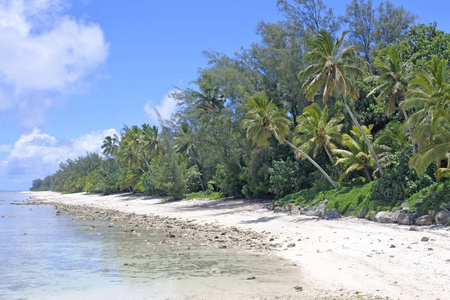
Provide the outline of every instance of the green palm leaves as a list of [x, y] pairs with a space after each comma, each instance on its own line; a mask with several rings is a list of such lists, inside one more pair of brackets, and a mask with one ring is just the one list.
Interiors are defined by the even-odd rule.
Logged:
[[406, 99], [402, 104], [403, 109], [407, 109], [414, 108], [416, 111], [409, 117], [404, 126], [414, 126], [413, 135], [415, 137], [420, 149], [418, 153], [414, 155], [410, 162], [410, 166], [414, 166], [421, 175], [431, 163], [435, 162], [438, 168], [438, 172], [442, 173], [442, 169], [439, 168], [442, 160], [447, 160], [447, 166], [446, 171], [450, 169], [448, 163], [450, 152], [450, 77], [448, 72], [447, 61], [436, 56], [432, 56], [431, 60], [428, 62], [426, 70], [417, 71], [414, 78], [409, 82], [409, 89]]
[[373, 63], [374, 66], [378, 71], [380, 75], [373, 75], [368, 77], [365, 81], [378, 84], [368, 95], [378, 94], [377, 99], [378, 102], [386, 101], [385, 108], [385, 112], [387, 116], [391, 116], [395, 107], [404, 97], [407, 90], [408, 81], [410, 80], [412, 68], [412, 60], [414, 56], [407, 61], [403, 63], [398, 52], [393, 48], [391, 48], [383, 53], [382, 52], [383, 58], [376, 59]]
[[113, 137], [109, 136], [105, 137], [105, 138], [101, 147], [103, 150], [103, 154], [107, 157], [114, 156], [117, 152], [119, 149], [120, 141], [117, 135], [115, 134], [114, 133]]
[[272, 135], [281, 143], [285, 142], [292, 148], [302, 156], [309, 160], [327, 179], [338, 191], [339, 189], [331, 178], [311, 157], [291, 143], [286, 136], [289, 131], [289, 119], [287, 118], [286, 111], [282, 109], [280, 111], [275, 104], [267, 99], [266, 95], [260, 94], [252, 97], [252, 98], [247, 105], [248, 110], [244, 124], [247, 129], [247, 138], [253, 140], [253, 144], [260, 146], [269, 146], [269, 141], [268, 140]]
[[322, 111], [317, 103], [312, 103], [311, 105], [305, 108], [303, 115], [297, 119], [298, 124], [295, 130], [301, 135], [294, 137], [293, 143], [305, 152], [310, 153], [313, 149], [314, 151], [313, 157], [315, 157], [320, 149], [324, 150], [327, 154], [331, 162], [334, 163], [330, 150], [334, 150], [336, 148], [335, 141], [340, 142], [342, 138], [341, 132], [343, 125], [339, 123], [344, 119], [344, 115], [338, 115], [328, 120], [328, 108], [326, 105]]
[[[369, 169], [375, 165], [375, 161], [369, 153], [369, 150], [366, 143], [359, 130], [356, 126], [353, 126], [352, 130], [350, 131], [351, 135], [347, 134], [342, 135], [344, 139], [343, 143], [349, 150], [340, 149], [336, 149], [332, 152], [341, 156], [342, 157], [337, 160], [336, 165], [341, 163], [347, 165], [348, 167], [339, 180], [341, 180], [353, 171], [363, 169], [365, 173], [366, 179], [370, 182], [372, 179]], [[371, 127], [361, 126], [364, 132], [368, 139], [372, 141], [373, 139], [371, 132], [373, 125], [369, 126]]]
[[356, 57], [356, 48], [353, 46], [347, 48], [343, 48], [344, 37], [349, 32], [344, 32], [340, 38], [333, 39], [331, 33], [321, 29], [313, 39], [307, 42], [311, 49], [304, 57], [312, 63], [299, 73], [299, 80], [306, 80], [303, 85], [303, 91], [310, 100], [314, 98], [318, 92], [322, 89], [322, 97], [325, 104], [329, 96], [340, 96], [353, 122], [357, 127], [364, 139], [374, 160], [377, 165], [381, 175], [384, 175], [383, 170], [368, 139], [356, 118], [345, 100], [344, 96], [350, 95], [353, 99], [358, 99], [358, 94], [351, 78], [352, 77], [360, 77], [364, 75], [364, 71], [356, 66], [357, 61], [363, 60]]
[[273, 102], [269, 102], [266, 96], [262, 94], [260, 94], [253, 97], [251, 101], [247, 103], [248, 112], [244, 121], [244, 125], [247, 129], [247, 137], [251, 138], [254, 145], [261, 146], [268, 146], [269, 142], [268, 140], [272, 135], [281, 143], [285, 143], [285, 136], [289, 130], [289, 120], [284, 109], [279, 109]]
[[364, 75], [363, 71], [355, 65], [356, 55], [357, 50], [355, 46], [342, 49], [345, 36], [348, 32], [344, 32], [340, 38], [333, 39], [331, 33], [323, 30], [321, 30], [314, 38], [308, 42], [308, 46], [312, 49], [304, 55], [306, 60], [312, 63], [298, 74], [301, 81], [305, 80], [303, 86], [303, 91], [306, 95], [308, 100], [312, 100], [321, 89], [323, 89], [322, 96], [325, 103], [329, 96], [334, 96], [334, 92], [340, 92], [341, 95], [350, 95], [353, 99], [357, 99], [358, 95], [354, 85], [350, 77], [353, 76], [359, 77]]

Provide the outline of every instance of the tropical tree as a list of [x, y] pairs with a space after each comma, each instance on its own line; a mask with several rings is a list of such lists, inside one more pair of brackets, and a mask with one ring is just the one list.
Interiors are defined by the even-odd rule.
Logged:
[[[391, 47], [381, 53], [382, 57], [375, 60], [373, 64], [380, 75], [374, 75], [367, 77], [365, 81], [379, 84], [367, 96], [378, 94], [377, 99], [378, 103], [385, 101], [385, 112], [387, 116], [391, 116], [395, 108], [404, 100], [407, 90], [408, 83], [411, 78], [413, 65], [412, 61], [415, 59], [415, 55], [409, 58], [406, 62], [402, 62], [400, 55], [394, 47]], [[414, 140], [412, 136], [412, 127], [408, 127], [411, 139], [414, 155], [416, 151]], [[405, 121], [408, 117], [408, 116], [405, 110], [401, 108]]]
[[359, 97], [351, 77], [363, 77], [364, 71], [356, 65], [358, 59], [356, 57], [356, 46], [351, 46], [347, 48], [343, 48], [343, 44], [345, 36], [348, 32], [342, 33], [341, 37], [334, 40], [330, 32], [322, 30], [317, 33], [313, 39], [308, 42], [310, 49], [305, 55], [305, 59], [312, 63], [299, 73], [299, 80], [305, 80], [303, 87], [303, 91], [306, 95], [308, 100], [312, 100], [321, 89], [323, 90], [322, 94], [323, 102], [326, 103], [328, 98], [336, 95], [341, 98], [353, 122], [357, 127], [365, 141], [381, 175], [384, 174], [383, 169], [369, 141], [359, 123], [345, 100], [345, 96], [349, 95], [355, 100]]
[[141, 131], [142, 147], [144, 154], [147, 160], [150, 160], [152, 156], [159, 156], [163, 154], [161, 143], [161, 138], [160, 138], [158, 129], [155, 125], [151, 126], [147, 124], [143, 124], [141, 127]]
[[101, 147], [103, 150], [103, 154], [107, 157], [111, 157], [115, 156], [115, 155], [119, 149], [120, 141], [116, 133], [112, 137], [110, 136], [105, 137], [105, 138]]
[[248, 102], [247, 107], [249, 110], [244, 121], [244, 125], [247, 129], [247, 138], [252, 139], [254, 145], [261, 146], [269, 146], [269, 137], [274, 136], [281, 144], [286, 143], [302, 156], [309, 160], [327, 179], [332, 184], [335, 189], [339, 190], [338, 186], [334, 182], [328, 174], [309, 156], [290, 142], [286, 136], [289, 131], [289, 124], [290, 122], [284, 109], [278, 109], [276, 105], [271, 101], [269, 102], [265, 94], [260, 94], [252, 97], [251, 101]]
[[340, 142], [342, 138], [340, 131], [342, 130], [343, 124], [339, 124], [344, 118], [344, 116], [340, 114], [328, 120], [328, 108], [327, 104], [322, 111], [317, 103], [312, 103], [310, 106], [306, 107], [303, 113], [297, 120], [298, 125], [296, 126], [295, 131], [301, 135], [294, 137], [293, 142], [296, 145], [306, 153], [310, 153], [313, 149], [314, 151], [313, 157], [315, 158], [320, 148], [323, 149], [326, 153], [332, 164], [334, 164], [333, 158], [330, 150], [334, 150], [336, 147], [334, 141]]
[[[342, 157], [337, 160], [336, 164], [343, 164], [347, 165], [347, 169], [341, 176], [339, 179], [340, 181], [344, 179], [348, 174], [354, 171], [363, 169], [368, 182], [372, 181], [371, 169], [375, 166], [375, 162], [373, 158], [369, 152], [369, 149], [357, 126], [353, 126], [351, 132], [350, 130], [351, 135], [347, 134], [343, 134], [343, 145], [349, 149], [334, 149], [332, 152]], [[365, 134], [371, 142], [373, 139], [371, 132], [373, 125], [367, 126], [363, 125], [362, 128]]]
[[414, 166], [421, 175], [431, 163], [436, 162], [439, 169], [441, 160], [448, 159], [450, 148], [450, 78], [447, 65], [447, 60], [438, 58], [434, 54], [428, 62], [426, 69], [415, 72], [415, 77], [409, 82], [409, 89], [405, 101], [401, 104], [403, 109], [408, 109], [413, 108], [416, 110], [408, 119], [405, 123], [405, 126], [414, 126], [413, 134], [419, 146], [419, 152], [414, 155], [410, 162], [410, 166]]

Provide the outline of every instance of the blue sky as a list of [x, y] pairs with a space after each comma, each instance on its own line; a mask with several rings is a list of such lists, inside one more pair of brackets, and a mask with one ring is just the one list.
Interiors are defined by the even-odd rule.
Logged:
[[[146, 123], [158, 124], [152, 112], [155, 106], [167, 118], [173, 110], [174, 104], [167, 95], [176, 87], [186, 87], [195, 79], [198, 69], [206, 65], [201, 51], [210, 49], [230, 55], [260, 40], [253, 31], [259, 21], [273, 22], [283, 18], [276, 11], [276, 0], [229, 0], [221, 1], [199, 0], [167, 0], [163, 1], [149, 0], [122, 1], [116, 0], [0, 0], [0, 84], [0, 190], [25, 190], [29, 188], [32, 179], [41, 178], [55, 171], [60, 161], [83, 154], [87, 151], [98, 151], [104, 136], [120, 130], [124, 124], [131, 125]], [[437, 20], [439, 29], [450, 32], [450, 22], [446, 12], [450, 7], [446, 1], [405, 1], [391, 1], [420, 16], [419, 22], [428, 23]], [[343, 14], [347, 1], [325, 0], [326, 5], [335, 9], [335, 14]]]

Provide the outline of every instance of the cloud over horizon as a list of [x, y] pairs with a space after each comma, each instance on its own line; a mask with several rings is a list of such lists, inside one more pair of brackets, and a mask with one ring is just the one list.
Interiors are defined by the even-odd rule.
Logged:
[[164, 98], [158, 104], [154, 104], [157, 102], [150, 100], [148, 100], [144, 107], [144, 111], [148, 117], [152, 120], [154, 124], [159, 124], [158, 116], [155, 110], [156, 109], [160, 115], [163, 120], [169, 120], [176, 111], [177, 101], [171, 96], [175, 91], [174, 89], [164, 96]]
[[109, 46], [105, 40], [103, 32], [99, 25], [81, 20], [77, 20], [63, 12], [68, 5], [64, 0], [0, 0], [0, 66], [0, 112], [8, 112], [13, 111], [25, 121], [21, 125], [27, 128], [41, 127], [45, 122], [46, 113], [49, 107], [62, 95], [79, 92], [81, 87], [87, 86], [85, 79], [94, 72], [97, 67], [106, 61]]
[[6, 151], [10, 150], [7, 159], [0, 162], [0, 190], [5, 189], [9, 184], [22, 185], [30, 185], [33, 179], [43, 178], [54, 173], [58, 168], [60, 163], [65, 161], [70, 158], [76, 158], [89, 152], [101, 152], [101, 146], [105, 136], [117, 134], [116, 129], [109, 129], [101, 131], [96, 131], [68, 140], [59, 140], [54, 137], [40, 131], [36, 127], [31, 133], [21, 135], [19, 139], [12, 145], [1, 145], [0, 148]]

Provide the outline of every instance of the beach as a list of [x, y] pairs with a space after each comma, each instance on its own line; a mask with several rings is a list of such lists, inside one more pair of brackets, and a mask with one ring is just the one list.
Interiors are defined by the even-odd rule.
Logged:
[[429, 227], [405, 226], [394, 224], [382, 224], [350, 217], [341, 218], [336, 220], [326, 220], [300, 215], [289, 215], [285, 213], [275, 213], [264, 208], [264, 204], [271, 201], [241, 199], [164, 201], [160, 198], [140, 197], [125, 194], [105, 196], [95, 195], [85, 195], [84, 193], [64, 194], [53, 192], [28, 192], [36, 201], [53, 205], [66, 209], [85, 211], [87, 215], [105, 217], [123, 214], [123, 218], [138, 217], [140, 225], [145, 226], [145, 216], [154, 216], [167, 226], [169, 223], [176, 236], [177, 227], [186, 227], [193, 224], [192, 231], [204, 231], [204, 239], [214, 238], [220, 230], [226, 236], [233, 231], [242, 238], [231, 239], [223, 243], [212, 241], [211, 247], [240, 247], [249, 251], [270, 255], [276, 255], [286, 260], [301, 270], [301, 285], [292, 283], [293, 299], [450, 299], [450, 231], [449, 227]]

